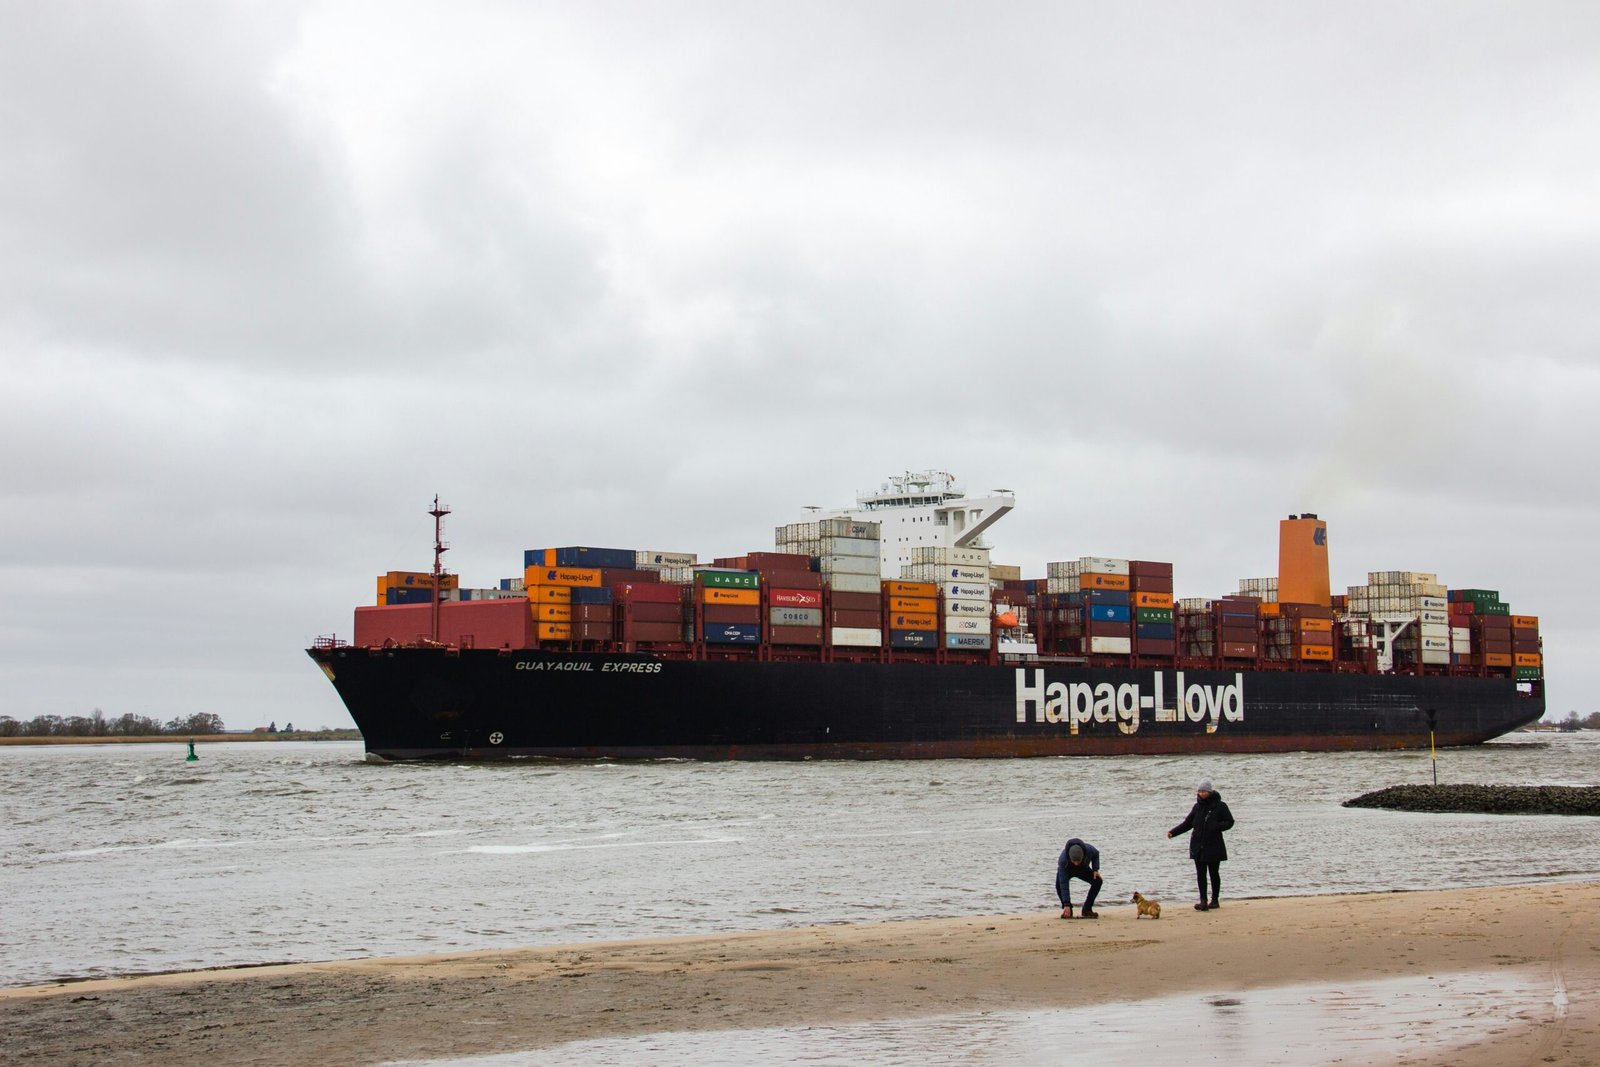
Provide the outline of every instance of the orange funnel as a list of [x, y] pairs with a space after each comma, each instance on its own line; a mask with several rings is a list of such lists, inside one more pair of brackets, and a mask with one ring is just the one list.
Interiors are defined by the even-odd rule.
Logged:
[[1310, 513], [1280, 521], [1278, 584], [1278, 601], [1284, 603], [1331, 605], [1331, 600], [1326, 523]]

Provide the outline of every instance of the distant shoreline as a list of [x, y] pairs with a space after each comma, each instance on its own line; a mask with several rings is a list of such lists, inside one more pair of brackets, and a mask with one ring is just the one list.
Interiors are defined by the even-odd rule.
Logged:
[[191, 740], [197, 743], [240, 742], [317, 741], [359, 741], [361, 737], [358, 729], [270, 734], [266, 733], [112, 736], [46, 736], [0, 737], [0, 746], [81, 745], [106, 744], [160, 744], [185, 745]]

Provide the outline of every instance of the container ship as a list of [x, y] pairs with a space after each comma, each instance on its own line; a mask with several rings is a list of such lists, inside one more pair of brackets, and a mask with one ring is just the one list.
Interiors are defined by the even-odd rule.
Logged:
[[695, 553], [581, 546], [524, 549], [521, 574], [473, 589], [443, 568], [442, 507], [435, 498], [432, 570], [379, 575], [375, 604], [355, 608], [352, 638], [322, 637], [308, 651], [349, 709], [372, 760], [550, 758], [877, 759], [1403, 749], [1480, 743], [1539, 719], [1545, 710], [1538, 617], [1513, 613], [1496, 589], [1450, 587], [1426, 572], [1382, 571], [1337, 596], [1330, 589], [1326, 522], [1311, 513], [1280, 520], [1277, 575], [1241, 579], [1237, 593], [1178, 598], [1172, 563], [1088, 555], [1049, 563], [1042, 578], [993, 561], [985, 536], [1016, 504], [1007, 489], [970, 497], [946, 471], [896, 475], [849, 506], [776, 528], [774, 548], [702, 562]]

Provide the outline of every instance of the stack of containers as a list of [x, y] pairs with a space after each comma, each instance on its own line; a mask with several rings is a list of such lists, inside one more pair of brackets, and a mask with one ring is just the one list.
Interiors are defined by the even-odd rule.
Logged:
[[1276, 603], [1278, 599], [1278, 577], [1273, 577], [1240, 579], [1238, 591], [1240, 595], [1256, 598], [1263, 603]]
[[760, 575], [756, 571], [701, 568], [695, 571], [696, 639], [708, 643], [724, 645], [759, 645], [762, 637]]
[[745, 559], [750, 567], [761, 574], [765, 596], [768, 641], [774, 645], [815, 647], [822, 645], [824, 608], [821, 575], [812, 569], [811, 557], [789, 553], [750, 553]]
[[[376, 604], [381, 605], [428, 603], [433, 602], [434, 576], [427, 572], [390, 571], [376, 578], [377, 595]], [[444, 590], [456, 589], [459, 585], [459, 576], [452, 574], [441, 575], [440, 584]]]
[[911, 563], [902, 566], [902, 578], [912, 582], [933, 584], [943, 604], [942, 614], [937, 620], [943, 635], [942, 647], [948, 650], [969, 651], [986, 651], [993, 647], [993, 621], [992, 588], [988, 549], [945, 546], [924, 546], [912, 550]]
[[1357, 618], [1407, 619], [1416, 622], [1396, 638], [1394, 648], [1397, 663], [1418, 663], [1430, 666], [1448, 666], [1451, 662], [1454, 642], [1451, 628], [1446, 589], [1433, 573], [1396, 571], [1368, 572], [1368, 585], [1349, 587], [1346, 599], [1346, 612]]
[[1511, 615], [1513, 650], [1515, 677], [1519, 680], [1538, 680], [1542, 675], [1542, 652], [1537, 616]]
[[844, 518], [832, 518], [818, 521], [817, 560], [822, 581], [829, 591], [826, 634], [827, 644], [836, 647], [880, 648], [883, 643], [881, 575], [881, 529], [879, 524]]
[[1143, 656], [1172, 657], [1176, 652], [1173, 582], [1173, 566], [1170, 562], [1130, 561], [1129, 566], [1131, 607], [1133, 615], [1133, 654]]
[[[1538, 678], [1540, 660], [1530, 660], [1524, 667], [1518, 664], [1517, 629], [1531, 629], [1531, 635], [1522, 639], [1525, 648], [1532, 645], [1532, 651], [1524, 651], [1523, 655], [1537, 655], [1537, 618], [1532, 616], [1511, 617], [1509, 605], [1501, 600], [1498, 591], [1482, 589], [1460, 589], [1448, 591], [1448, 605], [1453, 627], [1467, 626], [1469, 635], [1470, 663], [1475, 666], [1511, 670], [1518, 678]], [[1532, 620], [1532, 626], [1516, 627], [1515, 619]]]
[[931, 581], [901, 580], [886, 580], [881, 583], [884, 613], [888, 626], [889, 647], [902, 650], [931, 649], [939, 648], [939, 585]]
[[1217, 636], [1215, 614], [1217, 601], [1209, 598], [1180, 598], [1175, 603], [1175, 620], [1179, 637], [1179, 656], [1213, 658], [1217, 653]]
[[1096, 655], [1130, 655], [1133, 647], [1133, 626], [1130, 560], [1087, 556], [1077, 561], [1076, 575], [1077, 595], [1084, 608], [1085, 652]]
[[684, 585], [659, 582], [639, 583], [619, 583], [613, 590], [617, 605], [622, 639], [630, 648], [642, 644], [647, 645], [685, 642], [690, 638], [686, 632], [684, 594]]
[[1264, 658], [1304, 662], [1318, 662], [1331, 663], [1334, 659], [1333, 616], [1331, 607], [1315, 604], [1284, 603], [1279, 605], [1279, 615], [1263, 620]]
[[[534, 623], [536, 640], [566, 642], [573, 640], [572, 619], [573, 591], [578, 588], [601, 589], [601, 573], [599, 569], [545, 564], [534, 561], [526, 566], [524, 576], [525, 593], [529, 602]], [[530, 552], [524, 558], [544, 559], [542, 553], [536, 557]]]

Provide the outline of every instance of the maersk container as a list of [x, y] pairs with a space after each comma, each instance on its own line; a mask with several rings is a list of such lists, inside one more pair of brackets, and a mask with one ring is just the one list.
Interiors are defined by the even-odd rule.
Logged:
[[831, 644], [835, 646], [854, 647], [880, 647], [882, 643], [882, 630], [878, 628], [859, 628], [853, 627], [839, 628], [835, 627], [830, 633]]
[[702, 628], [702, 640], [708, 643], [729, 644], [760, 644], [761, 628], [759, 623], [747, 624], [728, 623], [717, 625], [707, 625]]
[[977, 651], [988, 650], [992, 647], [992, 637], [986, 634], [948, 633], [945, 636], [945, 648], [951, 650]]
[[769, 609], [769, 622], [773, 627], [784, 626], [821, 627], [823, 613], [820, 607], [792, 607], [774, 606]]
[[1115, 637], [1089, 636], [1089, 650], [1091, 654], [1124, 655], [1131, 654], [1131, 639], [1127, 637]]

